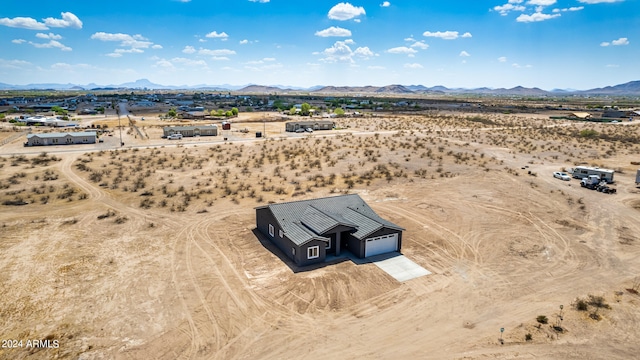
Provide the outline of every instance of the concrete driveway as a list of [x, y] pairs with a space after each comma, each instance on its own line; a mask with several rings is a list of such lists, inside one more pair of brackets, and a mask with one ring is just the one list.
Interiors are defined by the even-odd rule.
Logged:
[[423, 276], [431, 274], [431, 272], [425, 269], [398, 252], [391, 252], [393, 253], [382, 254], [367, 258], [377, 266], [384, 271], [400, 282], [406, 281]]

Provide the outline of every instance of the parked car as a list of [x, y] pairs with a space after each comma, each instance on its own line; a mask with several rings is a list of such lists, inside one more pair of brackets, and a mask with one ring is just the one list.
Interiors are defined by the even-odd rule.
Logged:
[[313, 129], [311, 128], [306, 128], [306, 132], [310, 132], [309, 133], [313, 132]]
[[168, 135], [167, 138], [169, 140], [178, 140], [183, 138], [182, 134], [170, 134], [172, 135]]
[[301, 133], [305, 132], [305, 129], [303, 128], [299, 128], [294, 131], [297, 133]]
[[561, 172], [554, 172], [553, 174], [554, 178], [557, 178], [566, 181], [570, 181], [571, 179], [571, 175], [570, 177], [567, 173]]

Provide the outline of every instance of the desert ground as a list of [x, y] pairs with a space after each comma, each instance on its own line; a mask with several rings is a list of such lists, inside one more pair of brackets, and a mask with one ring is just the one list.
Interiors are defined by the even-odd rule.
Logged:
[[[638, 123], [601, 124], [549, 119], [548, 115], [428, 113], [407, 115], [391, 114], [339, 120], [342, 130], [297, 134], [284, 134], [282, 120], [273, 115], [255, 114], [236, 121], [229, 136], [175, 141], [160, 139], [162, 122], [150, 115], [134, 121], [143, 136], [126, 123], [121, 148], [117, 130], [100, 144], [23, 148], [24, 136], [0, 147], [0, 333], [2, 340], [57, 339], [58, 348], [0, 347], [1, 359], [481, 359], [632, 359], [640, 353], [640, 237], [640, 189], [636, 188], [634, 161], [640, 161], [640, 131]], [[433, 274], [400, 283], [371, 263], [357, 264], [347, 258], [311, 268], [296, 268], [276, 248], [255, 233], [255, 207], [275, 202], [321, 197], [356, 192], [380, 215], [405, 228], [402, 253]], [[581, 163], [615, 169], [616, 194], [610, 195], [580, 188], [578, 180], [561, 181], [550, 174]], [[117, 126], [112, 117], [100, 120], [112, 131]], [[256, 139], [254, 132], [267, 128], [267, 138]], [[14, 134], [5, 130], [0, 141]]]

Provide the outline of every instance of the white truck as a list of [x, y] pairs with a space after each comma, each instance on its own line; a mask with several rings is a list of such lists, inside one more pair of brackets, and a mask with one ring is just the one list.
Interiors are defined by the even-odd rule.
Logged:
[[173, 133], [175, 134], [168, 135], [167, 138], [169, 140], [179, 140], [183, 138], [183, 135], [179, 133]]
[[604, 193], [611, 194], [616, 193], [616, 189], [608, 186], [606, 181], [601, 179], [598, 175], [590, 175], [582, 179], [580, 183], [582, 187]]
[[579, 179], [583, 179], [588, 177], [592, 175], [597, 175], [602, 181], [606, 181], [608, 183], [614, 183], [614, 170], [604, 169], [596, 167], [577, 166], [576, 168], [569, 169], [569, 173], [575, 178]]

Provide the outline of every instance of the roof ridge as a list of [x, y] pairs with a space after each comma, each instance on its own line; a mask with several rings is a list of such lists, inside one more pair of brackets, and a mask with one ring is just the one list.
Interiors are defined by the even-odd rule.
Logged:
[[269, 204], [265, 206], [281, 205], [298, 203], [309, 202], [315, 201], [332, 199], [346, 197], [356, 196], [361, 197], [357, 194], [341, 194], [343, 195], [331, 196], [322, 198], [297, 200], [293, 201]]

